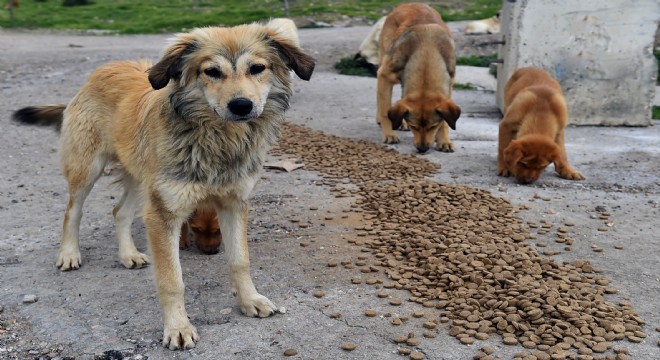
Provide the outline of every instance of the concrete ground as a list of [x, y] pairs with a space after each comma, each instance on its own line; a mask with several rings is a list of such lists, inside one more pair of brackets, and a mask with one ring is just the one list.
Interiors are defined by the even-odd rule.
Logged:
[[[194, 350], [171, 352], [160, 347], [161, 319], [150, 269], [126, 270], [117, 261], [111, 210], [119, 194], [107, 176], [101, 179], [88, 199], [81, 227], [81, 242], [84, 265], [79, 271], [60, 272], [54, 265], [67, 198], [66, 187], [58, 167], [57, 136], [52, 130], [19, 126], [9, 122], [12, 111], [27, 105], [66, 102], [74, 95], [92, 69], [110, 60], [141, 57], [156, 59], [167, 36], [93, 36], [38, 32], [0, 32], [0, 148], [5, 155], [0, 160], [0, 222], [3, 233], [0, 239], [0, 359], [57, 358], [98, 359], [266, 359], [281, 358], [285, 349], [297, 349], [297, 359], [401, 359], [392, 338], [412, 332], [422, 334], [421, 319], [412, 319], [397, 327], [384, 314], [408, 315], [422, 307], [405, 301], [410, 296], [404, 291], [392, 291], [390, 296], [404, 300], [403, 305], [395, 308], [376, 296], [377, 287], [350, 282], [361, 275], [357, 268], [327, 267], [329, 261], [355, 260], [359, 254], [346, 240], [355, 235], [356, 217], [341, 218], [342, 210], [350, 208], [351, 198], [335, 198], [326, 187], [314, 185], [320, 175], [303, 169], [288, 173], [268, 169], [255, 190], [251, 205], [249, 233], [253, 279], [260, 292], [288, 311], [263, 320], [242, 316], [229, 292], [227, 266], [223, 255], [207, 256], [193, 250], [181, 252], [188, 313], [202, 338]], [[510, 199], [514, 205], [528, 205], [519, 215], [525, 220], [573, 221], [574, 249], [552, 257], [558, 262], [585, 259], [600, 267], [620, 292], [607, 298], [612, 301], [629, 300], [645, 322], [646, 337], [642, 343], [616, 342], [615, 348], [627, 348], [634, 359], [660, 359], [658, 302], [660, 286], [660, 125], [641, 128], [571, 127], [567, 130], [567, 149], [570, 163], [585, 174], [588, 180], [576, 182], [560, 179], [549, 169], [535, 185], [522, 186], [496, 175], [497, 124], [500, 118], [492, 91], [456, 91], [455, 99], [464, 112], [451, 136], [457, 148], [451, 155], [433, 151], [421, 156], [442, 166], [433, 179], [447, 184], [463, 184], [491, 190], [495, 195]], [[376, 79], [341, 76], [332, 72], [333, 62], [355, 52], [368, 27], [300, 30], [301, 42], [320, 62], [310, 82], [297, 81], [288, 120], [339, 136], [380, 142], [380, 132], [374, 121]], [[429, 359], [470, 359], [485, 345], [491, 346], [499, 358], [508, 359], [523, 348], [503, 345], [499, 336], [466, 347], [447, 334], [447, 326], [440, 326], [437, 338], [423, 340], [417, 348]], [[144, 225], [138, 220], [134, 225], [134, 236], [140, 249], [147, 252]], [[410, 133], [400, 133], [403, 143], [392, 147], [403, 153], [414, 153]], [[563, 249], [550, 235], [539, 235], [534, 244], [545, 242], [552, 249]], [[596, 230], [605, 226], [597, 214], [603, 211], [611, 213], [607, 233]], [[468, 68], [458, 68], [458, 83], [476, 74]], [[345, 342], [354, 342], [358, 347], [350, 353], [339, 348]], [[365, 318], [364, 309], [376, 309], [381, 316]], [[297, 216], [307, 225], [306, 229], [288, 220]], [[26, 295], [36, 295], [37, 302], [24, 303]], [[313, 297], [314, 290], [325, 290], [324, 298]], [[479, 81], [491, 81], [488, 77], [476, 76]], [[604, 249], [593, 253], [592, 244]]]

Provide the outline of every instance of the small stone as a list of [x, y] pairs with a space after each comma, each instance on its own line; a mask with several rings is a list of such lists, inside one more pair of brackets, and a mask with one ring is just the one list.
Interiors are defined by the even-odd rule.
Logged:
[[35, 303], [38, 301], [38, 297], [36, 295], [32, 294], [28, 294], [23, 296], [23, 303], [29, 304], [30, 303]]
[[341, 345], [341, 348], [346, 351], [352, 351], [358, 346], [354, 343], [352, 342], [348, 342]]
[[297, 355], [298, 353], [297, 349], [289, 348], [291, 349], [286, 349], [283, 354], [283, 355], [288, 357]]

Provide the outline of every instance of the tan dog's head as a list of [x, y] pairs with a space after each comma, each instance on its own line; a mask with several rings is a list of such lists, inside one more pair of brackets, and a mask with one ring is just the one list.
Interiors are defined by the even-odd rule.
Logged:
[[201, 251], [207, 254], [217, 254], [222, 241], [222, 237], [216, 212], [212, 209], [198, 208], [193, 214], [192, 218], [188, 222], [190, 228], [194, 237], [197, 248]]
[[410, 97], [404, 97], [395, 104], [388, 112], [388, 116], [391, 121], [394, 130], [398, 129], [405, 119], [413, 134], [415, 146], [420, 153], [426, 152], [433, 144], [435, 139], [435, 135], [442, 122], [445, 121], [450, 128], [456, 130], [456, 121], [460, 116], [461, 108], [448, 98], [442, 97], [432, 100], [422, 98], [418, 99]]
[[560, 153], [560, 149], [552, 140], [544, 136], [532, 135], [528, 135], [512, 141], [504, 151], [503, 156], [509, 170], [516, 178], [519, 183], [524, 184], [529, 184], [535, 182], [548, 165], [559, 159]]
[[200, 118], [200, 110], [206, 114], [212, 111], [221, 119], [233, 121], [246, 121], [259, 117], [269, 103], [286, 110], [291, 90], [289, 70], [293, 70], [301, 79], [309, 80], [314, 68], [314, 60], [298, 47], [295, 40], [285, 35], [275, 27], [258, 24], [253, 24], [227, 28], [218, 27], [198, 28], [189, 33], [177, 35], [160, 60], [149, 71], [149, 80], [153, 88], [157, 90], [170, 85], [170, 99], [175, 111], [184, 118]]

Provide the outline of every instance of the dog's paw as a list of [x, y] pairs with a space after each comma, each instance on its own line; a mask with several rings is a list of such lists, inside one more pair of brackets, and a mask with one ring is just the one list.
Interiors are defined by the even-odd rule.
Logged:
[[80, 268], [81, 264], [81, 256], [79, 251], [59, 251], [58, 258], [56, 263], [56, 267], [63, 271], [76, 270]]
[[383, 134], [383, 137], [384, 143], [389, 144], [398, 144], [400, 141], [397, 135], [393, 133], [388, 133], [390, 134]]
[[171, 328], [165, 328], [164, 332], [163, 341], [163, 346], [171, 350], [186, 349], [191, 349], [195, 347], [195, 342], [197, 342], [199, 338], [195, 327], [189, 323], [183, 327]]
[[129, 269], [137, 269], [142, 268], [148, 265], [150, 261], [149, 260], [148, 256], [135, 250], [135, 252], [123, 254], [119, 253], [119, 259], [123, 266]]
[[509, 170], [507, 168], [503, 167], [502, 168], [498, 167], [498, 171], [497, 172], [498, 176], [507, 177], [509, 177], [511, 174]]
[[449, 143], [442, 143], [438, 144], [436, 148], [438, 151], [445, 152], [454, 152], [455, 148], [453, 143], [451, 142], [447, 142]]
[[574, 171], [567, 172], [559, 175], [562, 177], [562, 178], [570, 180], [584, 180], [585, 178], [585, 176], [581, 173], [578, 171], [572, 170]]
[[275, 305], [267, 298], [257, 293], [253, 295], [245, 298], [239, 298], [238, 301], [241, 311], [244, 315], [252, 317], [268, 317], [274, 314], [278, 311]]

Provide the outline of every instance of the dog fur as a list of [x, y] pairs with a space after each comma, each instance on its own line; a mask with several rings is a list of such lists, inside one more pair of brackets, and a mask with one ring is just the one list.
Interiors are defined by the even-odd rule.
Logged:
[[192, 239], [195, 245], [201, 252], [209, 255], [218, 253], [222, 240], [222, 236], [216, 212], [211, 208], [200, 207], [195, 210], [189, 220], [182, 225], [179, 245], [179, 249], [183, 250], [189, 248], [192, 243], [190, 236], [192, 233]]
[[127, 267], [143, 267], [149, 262], [147, 256], [136, 249], [130, 231], [136, 208], [141, 197], [144, 203], [142, 215], [153, 260], [153, 270], [164, 323], [163, 345], [171, 349], [192, 348], [198, 340], [197, 331], [188, 319], [184, 302], [184, 287], [179, 259], [179, 239], [181, 227], [193, 210], [201, 206], [214, 208], [217, 212], [229, 262], [231, 287], [241, 311], [248, 316], [267, 317], [276, 311], [275, 305], [256, 290], [250, 275], [247, 244], [248, 196], [259, 178], [266, 151], [276, 141], [292, 91], [289, 71], [293, 70], [301, 79], [308, 80], [313, 71], [315, 61], [286, 36], [267, 24], [251, 24], [230, 28], [208, 27], [177, 35], [157, 63], [124, 61], [107, 64], [94, 71], [82, 88], [65, 109], [60, 105], [27, 108], [14, 113], [14, 119], [28, 123], [43, 123], [47, 113], [63, 111], [60, 152], [63, 173], [69, 184], [69, 202], [65, 213], [62, 240], [56, 264], [61, 270], [76, 270], [81, 264], [78, 234], [83, 203], [107, 162], [117, 161], [121, 164], [124, 193], [114, 210], [120, 262]]
[[[390, 144], [398, 143], [399, 139], [394, 130], [398, 129], [404, 120], [412, 132], [415, 146], [419, 152], [426, 152], [435, 141], [437, 150], [445, 152], [454, 152], [454, 146], [449, 137], [449, 127], [455, 130], [455, 124], [460, 115], [460, 109], [451, 99], [456, 60], [453, 41], [450, 30], [442, 20], [440, 14], [428, 5], [419, 3], [400, 4], [387, 17], [380, 35], [380, 65], [377, 77], [377, 121], [380, 125], [384, 142]], [[392, 90], [393, 85], [402, 83], [402, 98], [391, 107]]]
[[369, 70], [376, 75], [380, 62], [379, 50], [380, 46], [380, 35], [387, 16], [383, 16], [372, 26], [370, 31], [361, 44], [358, 53], [353, 57], [356, 59], [363, 59], [369, 66]]
[[519, 183], [528, 184], [537, 180], [548, 165], [553, 162], [556, 172], [563, 178], [573, 180], [583, 180], [584, 176], [569, 165], [565, 148], [564, 132], [568, 121], [568, 109], [559, 83], [547, 72], [539, 68], [527, 67], [516, 70], [506, 84], [504, 92], [504, 117], [499, 126], [498, 157], [498, 175], [503, 176], [514, 175]]
[[465, 34], [469, 35], [490, 34], [495, 34], [500, 32], [500, 15], [499, 11], [496, 15], [489, 18], [472, 21], [467, 24], [464, 30]]

